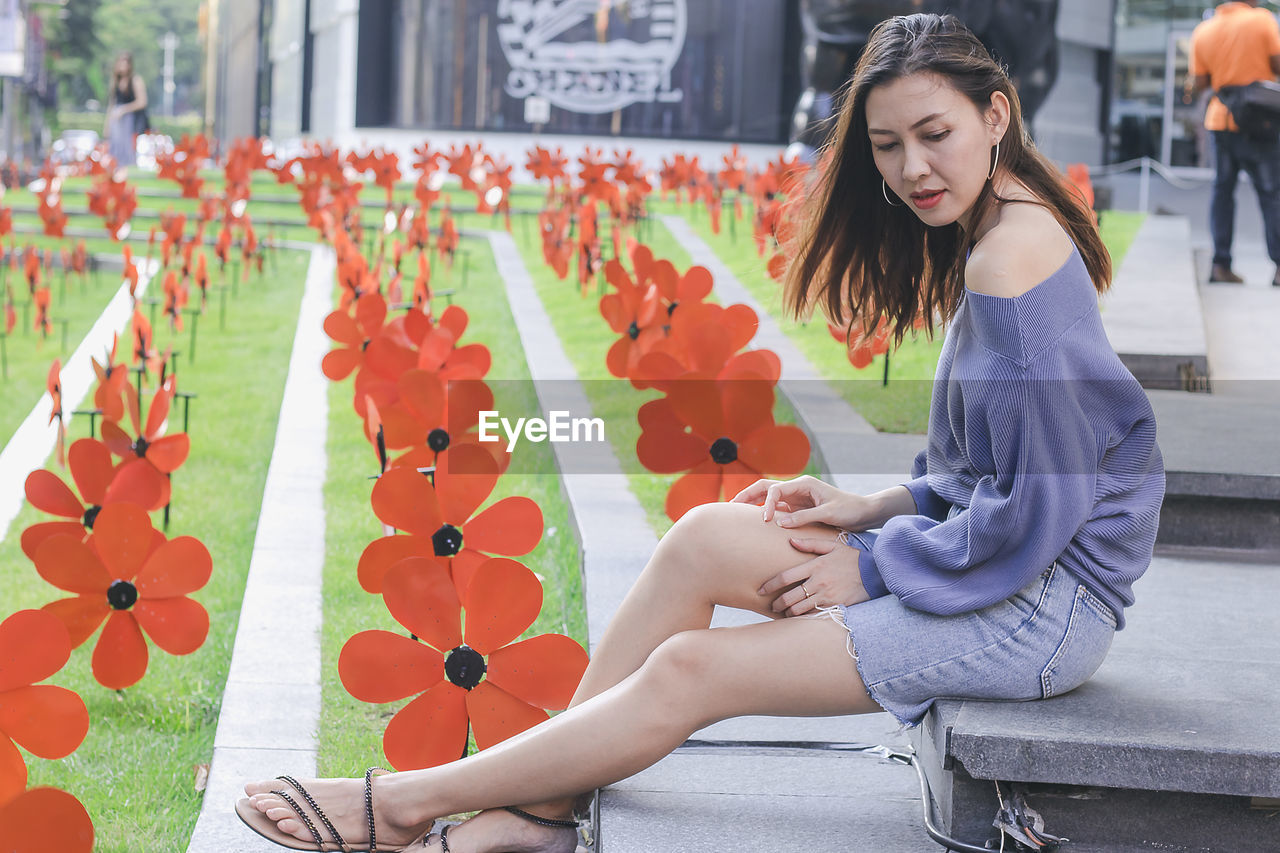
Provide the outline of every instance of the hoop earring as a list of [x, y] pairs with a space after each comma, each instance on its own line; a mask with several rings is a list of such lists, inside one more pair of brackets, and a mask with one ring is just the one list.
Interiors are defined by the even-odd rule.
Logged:
[[882, 193], [888, 206], [903, 206], [906, 204], [902, 202], [896, 203], [892, 202], [889, 197], [887, 191], [887, 185], [884, 179], [882, 177]]
[[994, 155], [992, 159], [990, 170], [986, 180], [990, 181], [993, 177], [996, 171], [998, 164], [999, 146], [999, 142], [998, 140], [994, 147]]

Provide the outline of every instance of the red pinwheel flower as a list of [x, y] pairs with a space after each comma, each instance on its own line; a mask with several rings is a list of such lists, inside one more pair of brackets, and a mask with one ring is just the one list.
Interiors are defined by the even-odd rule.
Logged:
[[0, 835], [8, 853], [46, 853], [51, 850], [60, 853], [89, 853], [93, 850], [94, 832], [91, 820], [83, 805], [72, 795], [52, 787], [40, 787], [23, 792], [7, 802], [0, 798]]
[[146, 511], [130, 504], [118, 503], [102, 507], [88, 542], [69, 536], [54, 536], [42, 543], [36, 552], [35, 563], [39, 575], [58, 588], [77, 595], [46, 604], [44, 610], [60, 618], [70, 634], [73, 648], [83, 644], [106, 621], [92, 656], [92, 670], [99, 683], [113, 690], [134, 685], [145, 675], [149, 657], [147, 637], [166, 653], [185, 656], [201, 647], [208, 633], [209, 617], [202, 605], [186, 596], [205, 586], [213, 569], [209, 552], [199, 540], [187, 535], [167, 541], [159, 531], [154, 530]]
[[868, 335], [863, 324], [855, 321], [849, 329], [843, 329], [833, 323], [828, 323], [828, 330], [834, 339], [846, 345], [848, 359], [853, 367], [860, 370], [869, 366], [875, 357], [888, 352], [891, 332], [889, 325], [884, 319], [880, 317], [874, 330]]
[[729, 154], [723, 156], [724, 168], [717, 173], [717, 178], [723, 188], [741, 191], [745, 188], [747, 177], [747, 158], [741, 154], [738, 144], [734, 144]]
[[[490, 559], [477, 566], [469, 592], [460, 599], [443, 566], [425, 558], [401, 560], [387, 573], [383, 596], [392, 615], [420, 641], [385, 631], [364, 631], [353, 636], [344, 646], [339, 659], [339, 675], [349, 693], [364, 702], [389, 702], [417, 696], [397, 712], [384, 731], [383, 745], [388, 761], [399, 770], [429, 767], [457, 759], [465, 753], [469, 725], [479, 749], [485, 749], [548, 719], [547, 711], [567, 707], [587, 665], [587, 654], [577, 642], [562, 634], [544, 634], [513, 643], [535, 620], [542, 606], [542, 586], [530, 570], [512, 559]], [[466, 608], [465, 631], [459, 615]]]
[[428, 177], [440, 168], [441, 161], [446, 157], [443, 151], [431, 151], [429, 142], [425, 141], [411, 150], [415, 157], [412, 166], [422, 177]]
[[690, 163], [684, 154], [675, 154], [669, 163], [666, 159], [661, 160], [662, 166], [659, 172], [662, 198], [665, 200], [669, 191], [675, 191], [677, 205], [681, 202], [683, 189], [689, 183]]
[[565, 170], [568, 164], [568, 159], [559, 146], [553, 153], [549, 150], [540, 146], [536, 146], [527, 152], [528, 158], [525, 169], [538, 181], [547, 180], [551, 183], [551, 190], [554, 190], [557, 181], [563, 182], [567, 179]]
[[131, 321], [132, 354], [135, 365], [142, 367], [147, 371], [158, 374], [167, 360], [167, 354], [163, 356], [154, 348], [154, 339], [151, 324], [136, 306]]
[[322, 360], [322, 370], [329, 379], [336, 381], [344, 379], [364, 363], [366, 352], [371, 342], [384, 325], [387, 315], [387, 303], [380, 293], [373, 292], [365, 295], [355, 301], [354, 317], [345, 310], [335, 310], [325, 318], [324, 327], [326, 334], [341, 346], [327, 353]]
[[56, 178], [51, 171], [42, 170], [41, 177], [45, 179], [43, 186], [37, 193], [38, 201], [38, 212], [43, 224], [44, 235], [62, 238], [69, 217], [62, 208], [60, 190], [60, 179]]
[[758, 326], [758, 318], [754, 310], [740, 303], [726, 307], [711, 303], [698, 303], [684, 306], [672, 315], [669, 335], [641, 358], [631, 376], [632, 383], [638, 388], [653, 387], [665, 391], [672, 382], [687, 378], [711, 379], [764, 378], [775, 384], [780, 376], [781, 364], [776, 354], [766, 349], [739, 352], [753, 338]]
[[123, 280], [128, 281], [129, 285], [129, 291], [131, 298], [136, 299], [136, 289], [139, 283], [140, 276], [136, 265], [133, 261], [132, 248], [128, 245], [123, 246]]
[[761, 477], [787, 477], [800, 473], [809, 459], [810, 445], [805, 433], [794, 425], [776, 425], [772, 414], [774, 402], [773, 383], [763, 378], [716, 381], [697, 379], [673, 383], [665, 397], [644, 404], [637, 415], [643, 432], [637, 443], [637, 457], [645, 467], [658, 473], [688, 472], [674, 483], [666, 499], [666, 513], [674, 521], [694, 506], [732, 496]]
[[182, 332], [183, 327], [181, 310], [188, 304], [188, 288], [179, 281], [175, 271], [171, 270], [166, 273], [163, 285], [163, 291], [164, 295], [163, 310], [164, 315], [169, 318], [171, 329]]
[[98, 381], [94, 396], [94, 404], [101, 412], [105, 421], [119, 422], [124, 416], [125, 412], [122, 395], [128, 380], [128, 373], [125, 364], [115, 362], [118, 343], [118, 335], [113, 333], [113, 343], [103, 366], [93, 357], [91, 361]]
[[446, 264], [451, 267], [459, 244], [459, 234], [447, 202], [445, 207], [442, 211], [439, 233], [437, 240], [437, 251], [440, 256], [447, 259]]
[[439, 453], [460, 444], [475, 444], [493, 456], [501, 471], [505, 471], [511, 458], [500, 442], [480, 443], [478, 430], [480, 411], [494, 411], [494, 396], [487, 383], [479, 379], [447, 379], [439, 373], [415, 369], [404, 373], [398, 381], [399, 401], [398, 408], [414, 422], [413, 433], [419, 437], [415, 447], [395, 460], [393, 466], [419, 468], [435, 465]]
[[41, 287], [34, 291], [35, 317], [33, 326], [35, 331], [39, 332], [46, 338], [52, 331], [52, 323], [49, 311], [51, 299], [51, 293], [48, 287]]
[[644, 173], [643, 163], [635, 157], [633, 149], [627, 149], [624, 153], [614, 149], [614, 159], [612, 165], [615, 171], [614, 180], [630, 188], [639, 185], [648, 186]]
[[55, 359], [50, 368], [47, 378], [47, 392], [50, 398], [51, 404], [49, 423], [57, 422], [57, 458], [60, 465], [65, 465], [65, 424], [63, 411], [62, 390], [60, 379], [60, 360]]
[[403, 448], [426, 440], [426, 431], [436, 424], [423, 425], [400, 404], [400, 382], [405, 374], [416, 369], [438, 374], [444, 380], [482, 378], [491, 365], [491, 354], [483, 344], [456, 345], [468, 324], [468, 315], [459, 306], [449, 306], [436, 323], [420, 311], [409, 311], [386, 324], [370, 342], [365, 352], [364, 363], [355, 380], [355, 409], [362, 418], [366, 415], [364, 401], [369, 397], [381, 408], [389, 448]]
[[398, 548], [401, 556], [423, 556], [448, 561], [456, 587], [464, 597], [477, 566], [491, 554], [517, 556], [530, 552], [542, 538], [543, 520], [538, 504], [525, 496], [506, 497], [477, 512], [493, 490], [499, 475], [499, 466], [490, 454], [473, 444], [461, 444], [441, 453], [433, 482], [412, 468], [392, 467], [374, 485], [371, 500], [375, 515], [385, 524], [410, 535], [381, 538], [367, 548], [358, 565], [359, 584], [369, 592], [381, 592], [384, 573], [395, 560], [386, 558]]
[[661, 293], [656, 285], [633, 281], [619, 261], [615, 257], [605, 264], [605, 278], [616, 290], [600, 298], [600, 311], [613, 332], [621, 335], [611, 346], [606, 357], [607, 367], [612, 375], [624, 378], [630, 376], [640, 358], [665, 336], [664, 323], [667, 315], [662, 310]]
[[[27, 767], [14, 742], [41, 758], [59, 759], [73, 752], [85, 738], [89, 722], [87, 708], [76, 692], [57, 686], [35, 684], [54, 675], [67, 663], [72, 647], [67, 631], [56, 617], [38, 610], [21, 610], [0, 622], [0, 805], [23, 792], [27, 782]], [[11, 840], [7, 833], [0, 833], [5, 845]]]
[[451, 145], [449, 151], [445, 156], [448, 163], [448, 172], [458, 177], [461, 182], [462, 189], [472, 193], [483, 176], [483, 161], [484, 153], [481, 145], [468, 143], [461, 146]]
[[72, 476], [84, 502], [54, 473], [41, 469], [31, 472], [24, 483], [27, 501], [37, 509], [73, 521], [61, 522], [41, 522], [28, 527], [21, 536], [21, 546], [24, 553], [33, 560], [40, 544], [49, 537], [62, 534], [83, 538], [91, 530], [102, 507], [116, 503], [129, 503], [145, 509], [163, 505], [167, 481], [153, 466], [137, 458], [115, 466], [108, 445], [95, 439], [83, 438], [72, 444], [68, 456]]
[[[125, 390], [134, 438], [115, 422], [104, 421], [102, 428], [103, 440], [112, 453], [124, 459], [140, 458], [146, 461], [162, 474], [171, 474], [185, 462], [190, 448], [189, 436], [185, 433], [164, 436], [171, 403], [175, 388], [172, 376], [153, 396], [144, 429], [141, 424], [138, 398], [132, 386], [126, 385]], [[166, 477], [160, 503], [148, 508], [156, 509], [168, 502], [170, 492]]]
[[24, 252], [23, 258], [24, 276], [27, 282], [29, 293], [35, 294], [41, 280], [41, 260], [39, 252], [34, 246], [28, 245]]
[[567, 278], [569, 263], [576, 249], [576, 242], [569, 237], [571, 220], [570, 212], [566, 206], [555, 209], [547, 207], [538, 213], [539, 228], [542, 239], [544, 260], [556, 273], [561, 280]]

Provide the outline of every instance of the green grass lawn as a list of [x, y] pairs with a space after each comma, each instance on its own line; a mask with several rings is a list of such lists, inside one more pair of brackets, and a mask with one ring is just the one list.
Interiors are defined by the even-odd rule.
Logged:
[[[5, 370], [0, 376], [0, 396], [6, 403], [0, 407], [0, 447], [7, 443], [45, 389], [46, 375], [55, 358], [65, 364], [121, 285], [121, 279], [117, 271], [64, 278], [60, 270], [55, 270], [51, 280], [43, 283], [51, 288], [51, 304], [50, 315], [54, 322], [52, 332], [46, 336], [32, 329], [36, 311], [29, 303], [27, 285], [21, 271], [12, 271], [5, 265], [4, 274], [14, 291], [18, 324], [3, 342]], [[99, 361], [104, 359], [104, 353], [97, 353]]]
[[[78, 797], [93, 817], [99, 851], [184, 850], [202, 799], [194, 784], [196, 766], [209, 761], [270, 454], [308, 258], [305, 253], [281, 253], [275, 277], [252, 280], [229, 307], [224, 331], [205, 317], [200, 329], [196, 362], [183, 359], [179, 366], [179, 389], [199, 395], [191, 402], [189, 431], [192, 447], [189, 459], [174, 475], [170, 536], [191, 535], [200, 539], [212, 554], [214, 571], [208, 586], [193, 595], [208, 610], [212, 627], [204, 645], [190, 656], [173, 657], [153, 648], [147, 675], [136, 685], [118, 693], [95, 683], [89, 667], [95, 637], [74, 652], [68, 665], [50, 681], [76, 690], [88, 705], [91, 723], [87, 739], [70, 757], [56, 762], [28, 757], [32, 785], [57, 785]], [[43, 581], [19, 548], [19, 533], [30, 524], [48, 518], [27, 505], [0, 544], [0, 595], [6, 615], [20, 609], [38, 607], [66, 595]], [[188, 348], [189, 333], [172, 334], [162, 322], [156, 328], [158, 347]], [[72, 424], [72, 439], [88, 434], [88, 418], [80, 417]], [[169, 433], [182, 430], [182, 409], [178, 405], [169, 421]], [[68, 482], [69, 473], [53, 467]]]

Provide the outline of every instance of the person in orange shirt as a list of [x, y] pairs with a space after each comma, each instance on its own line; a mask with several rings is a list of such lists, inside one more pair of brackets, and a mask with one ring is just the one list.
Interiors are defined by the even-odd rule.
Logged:
[[[1231, 269], [1235, 209], [1235, 190], [1240, 169], [1247, 171], [1260, 201], [1268, 254], [1278, 267], [1272, 283], [1280, 288], [1280, 140], [1253, 137], [1241, 132], [1222, 101], [1215, 96], [1208, 104], [1203, 124], [1214, 140], [1216, 172], [1210, 210], [1210, 226], [1214, 247], [1210, 281], [1239, 283], [1244, 280]], [[1242, 86], [1260, 80], [1273, 80], [1280, 75], [1280, 26], [1272, 12], [1258, 8], [1258, 0], [1239, 0], [1218, 5], [1212, 17], [1196, 26], [1192, 36], [1190, 68], [1192, 97], [1209, 88], [1216, 90], [1224, 86]]]

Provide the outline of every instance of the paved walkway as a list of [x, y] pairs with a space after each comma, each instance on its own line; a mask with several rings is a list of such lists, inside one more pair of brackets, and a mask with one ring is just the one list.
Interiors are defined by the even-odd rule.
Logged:
[[[46, 391], [40, 397], [30, 413], [0, 452], [0, 540], [4, 539], [9, 528], [25, 502], [25, 480], [30, 472], [43, 467], [56, 446], [57, 428], [50, 421], [52, 401]], [[103, 358], [110, 351], [113, 333], [123, 333], [133, 314], [134, 302], [129, 293], [128, 281], [123, 283], [74, 352], [60, 370], [64, 418], [64, 422], [69, 429], [73, 417], [72, 413], [88, 393], [93, 384], [95, 375], [91, 362], [94, 357]], [[139, 280], [135, 291], [137, 300], [143, 297], [154, 271], [141, 262], [139, 266]]]
[[[245, 829], [232, 809], [245, 781], [286, 773], [302, 778], [316, 775], [316, 731], [320, 710], [322, 576], [325, 557], [325, 485], [328, 382], [319, 366], [331, 343], [323, 330], [323, 319], [330, 310], [336, 261], [331, 249], [314, 247], [309, 266], [244, 595], [214, 743], [214, 752], [202, 809], [188, 849], [189, 853], [279, 851], [278, 847]], [[280, 665], [280, 651], [288, 649], [288, 666]]]

